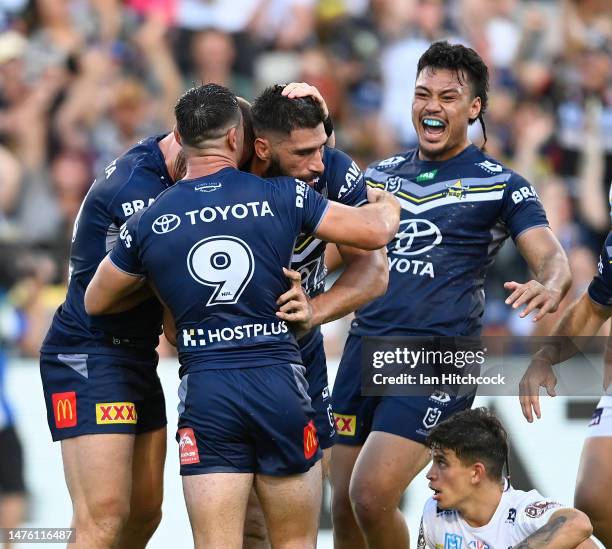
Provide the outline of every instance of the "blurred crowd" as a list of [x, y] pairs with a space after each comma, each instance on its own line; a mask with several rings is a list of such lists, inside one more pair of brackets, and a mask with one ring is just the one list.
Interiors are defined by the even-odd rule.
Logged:
[[[0, 302], [22, 311], [26, 328], [13, 349], [22, 355], [35, 357], [54, 310], [64, 297], [72, 227], [81, 202], [97, 172], [142, 137], [171, 129], [174, 101], [187, 87], [212, 81], [226, 85], [249, 100], [266, 86], [276, 82], [306, 81], [317, 86], [325, 97], [334, 121], [337, 146], [353, 156], [363, 169], [373, 160], [387, 157], [416, 144], [409, 112], [418, 59], [432, 41], [446, 39], [475, 47], [491, 70], [490, 106], [486, 115], [488, 152], [520, 173], [535, 186], [545, 206], [551, 226], [569, 254], [575, 285], [566, 301], [571, 301], [586, 288], [595, 271], [598, 252], [609, 226], [608, 190], [612, 176], [612, 10], [607, 0], [221, 0], [0, 0], [0, 269], [16, 273], [0, 290]], [[488, 280], [487, 334], [530, 334], [534, 325], [511, 314], [504, 302], [503, 281], [528, 276], [512, 245], [504, 247]], [[327, 330], [331, 351], [340, 350], [345, 325]], [[482, 130], [476, 122], [470, 135], [476, 144], [482, 144]]]

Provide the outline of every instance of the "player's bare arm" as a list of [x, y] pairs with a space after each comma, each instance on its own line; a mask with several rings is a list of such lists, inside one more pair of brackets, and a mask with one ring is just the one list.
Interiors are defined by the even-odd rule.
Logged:
[[585, 291], [581, 297], [566, 310], [553, 329], [550, 336], [557, 338], [549, 344], [545, 345], [535, 355], [529, 367], [520, 382], [519, 389], [521, 407], [526, 420], [532, 423], [534, 413], [537, 418], [541, 419], [541, 409], [539, 399], [539, 387], [545, 387], [549, 396], [555, 396], [556, 377], [551, 366], [567, 360], [577, 353], [581, 345], [587, 342], [587, 338], [598, 333], [605, 321], [612, 316], [612, 307], [605, 307], [594, 302]]
[[141, 288], [146, 286], [146, 279], [136, 275], [126, 273], [117, 268], [107, 256], [100, 264], [85, 293], [85, 306], [87, 314], [92, 315], [112, 314], [122, 308], [125, 301], [132, 298]]
[[336, 202], [329, 202], [329, 208], [315, 233], [316, 237], [322, 240], [369, 250], [376, 250], [385, 246], [394, 236], [398, 230], [400, 215], [400, 205], [396, 198], [389, 193], [376, 189], [368, 189], [368, 198], [370, 203], [358, 208], [346, 206]]
[[316, 326], [338, 319], [358, 309], [362, 306], [385, 293], [387, 287], [389, 274], [386, 248], [373, 251], [365, 251], [347, 246], [327, 246], [326, 254], [330, 248], [337, 249], [342, 262], [345, 266], [345, 269], [329, 290], [315, 297], [311, 301], [313, 316], [312, 323]]
[[592, 526], [587, 516], [583, 513], [575, 509], [564, 508], [559, 510], [554, 513], [546, 524], [521, 542], [512, 549], [581, 549], [594, 548], [597, 546], [588, 539], [592, 532]]
[[533, 319], [535, 323], [548, 313], [555, 312], [571, 284], [571, 274], [567, 258], [560, 244], [552, 232], [548, 227], [537, 227], [529, 230], [518, 237], [516, 244], [519, 251], [528, 264], [535, 278], [523, 284], [513, 281], [505, 282], [504, 287], [512, 292], [508, 297], [505, 302], [515, 308], [526, 305], [520, 315], [522, 319], [538, 308], [538, 312]]

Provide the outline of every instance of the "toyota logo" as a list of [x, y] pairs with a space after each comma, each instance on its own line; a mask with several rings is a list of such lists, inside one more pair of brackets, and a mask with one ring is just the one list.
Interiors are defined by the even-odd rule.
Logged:
[[181, 221], [177, 215], [173, 214], [165, 214], [160, 216], [153, 222], [152, 226], [152, 230], [157, 234], [164, 234], [172, 231], [176, 229], [180, 225]]
[[398, 255], [407, 256], [419, 255], [430, 250], [439, 244], [442, 240], [442, 235], [438, 227], [427, 219], [412, 219], [401, 222], [399, 230], [395, 238], [394, 245], [390, 249], [391, 252]]

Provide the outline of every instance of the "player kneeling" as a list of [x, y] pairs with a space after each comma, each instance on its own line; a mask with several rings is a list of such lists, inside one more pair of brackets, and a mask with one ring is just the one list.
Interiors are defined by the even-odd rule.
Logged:
[[426, 476], [434, 495], [425, 504], [422, 518], [418, 544], [418, 549], [443, 547], [447, 548], [520, 549], [534, 548], [561, 549], [587, 549], [597, 547], [589, 538], [593, 527], [584, 513], [544, 497], [535, 490], [527, 492], [513, 489], [503, 474], [503, 468], [508, 459], [507, 433], [497, 418], [485, 408], [461, 411], [435, 427], [428, 436], [427, 443], [431, 450], [433, 462]]

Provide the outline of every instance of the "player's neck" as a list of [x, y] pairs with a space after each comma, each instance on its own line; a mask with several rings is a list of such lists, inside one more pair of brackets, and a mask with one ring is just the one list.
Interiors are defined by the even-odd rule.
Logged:
[[471, 141], [467, 138], [459, 144], [453, 147], [439, 152], [440, 153], [429, 154], [421, 148], [419, 146], [418, 155], [419, 160], [425, 161], [440, 162], [449, 160], [457, 156], [462, 153], [465, 149], [471, 145]]
[[187, 159], [187, 168], [185, 176], [185, 179], [195, 179], [214, 174], [225, 168], [237, 168], [236, 160], [222, 153], [203, 156], [193, 156]]
[[461, 505], [457, 507], [462, 519], [472, 527], [481, 527], [486, 525], [490, 522], [500, 503], [503, 493], [502, 488], [494, 484], [483, 486]]
[[264, 177], [264, 175], [269, 167], [268, 163], [259, 158], [255, 153], [251, 160], [249, 168], [249, 172], [260, 177]]

